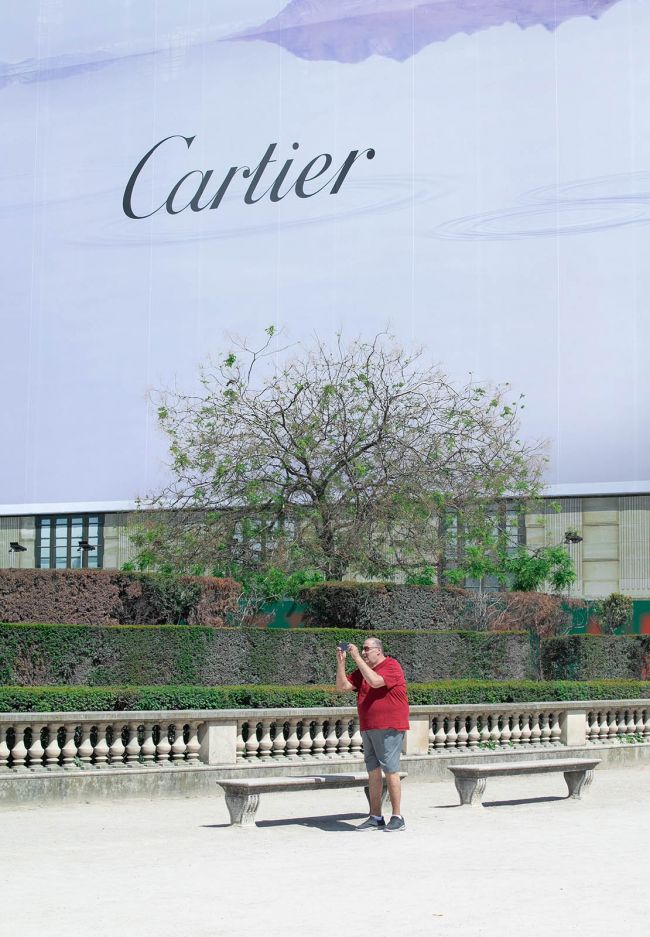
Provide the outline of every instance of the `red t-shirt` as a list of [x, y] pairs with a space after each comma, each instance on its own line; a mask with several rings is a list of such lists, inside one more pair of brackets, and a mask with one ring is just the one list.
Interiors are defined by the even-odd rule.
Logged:
[[398, 662], [391, 657], [387, 657], [374, 668], [374, 672], [383, 677], [386, 686], [371, 688], [358, 669], [347, 675], [347, 679], [352, 683], [358, 694], [357, 701], [361, 730], [378, 729], [389, 729], [404, 731], [409, 730], [409, 710], [404, 673]]

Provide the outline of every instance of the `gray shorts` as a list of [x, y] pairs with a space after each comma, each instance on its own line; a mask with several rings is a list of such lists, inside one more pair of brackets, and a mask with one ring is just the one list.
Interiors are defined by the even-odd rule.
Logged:
[[405, 732], [391, 729], [362, 730], [363, 750], [366, 768], [369, 772], [381, 767], [386, 774], [398, 772], [400, 767], [400, 758]]

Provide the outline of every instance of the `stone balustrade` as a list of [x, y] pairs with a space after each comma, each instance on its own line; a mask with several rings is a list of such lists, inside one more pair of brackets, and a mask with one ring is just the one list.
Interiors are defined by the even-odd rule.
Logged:
[[[0, 772], [12, 772], [83, 769], [168, 768], [206, 764], [211, 766], [284, 764], [319, 761], [360, 761], [362, 741], [355, 707], [304, 709], [72, 713], [0, 713]], [[405, 754], [436, 757], [442, 754], [523, 750], [529, 751], [555, 747], [603, 745], [616, 741], [635, 745], [650, 739], [650, 700], [411, 707], [411, 729], [406, 735]]]

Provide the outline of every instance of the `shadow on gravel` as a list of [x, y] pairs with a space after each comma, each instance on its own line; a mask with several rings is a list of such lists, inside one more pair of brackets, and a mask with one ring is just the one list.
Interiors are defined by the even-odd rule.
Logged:
[[487, 808], [507, 806], [514, 806], [548, 802], [568, 800], [568, 796], [546, 796], [542, 797], [494, 801], [484, 802], [483, 806]]
[[[568, 800], [568, 796], [545, 796], [543, 797], [525, 798], [519, 799], [492, 801], [487, 801], [483, 802], [482, 807], [489, 808], [511, 806], [527, 805], [539, 803]], [[434, 809], [456, 809], [464, 806], [456, 802], [455, 804], [434, 805]]]
[[[271, 820], [260, 820], [255, 823], [255, 827], [262, 828], [270, 827], [299, 826], [314, 828], [329, 832], [351, 832], [356, 830], [357, 822], [352, 823], [344, 821], [363, 821], [368, 815], [364, 813], [350, 813], [341, 815], [298, 818]], [[219, 824], [201, 825], [206, 829], [216, 829], [229, 828], [231, 824]]]

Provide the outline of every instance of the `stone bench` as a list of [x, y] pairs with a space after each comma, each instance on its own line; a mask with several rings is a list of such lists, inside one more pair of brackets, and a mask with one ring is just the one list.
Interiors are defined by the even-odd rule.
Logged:
[[[261, 793], [303, 791], [317, 789], [343, 789], [363, 787], [369, 802], [368, 779], [367, 773], [351, 773], [314, 776], [243, 778], [216, 781], [224, 789], [226, 804], [230, 815], [231, 825], [250, 826], [254, 825]], [[384, 779], [382, 798], [382, 804], [387, 796], [386, 783]], [[401, 780], [407, 776], [407, 772], [399, 772]]]
[[481, 806], [487, 778], [494, 777], [544, 773], [563, 772], [568, 788], [568, 797], [579, 800], [583, 791], [592, 781], [594, 769], [600, 763], [600, 759], [545, 759], [540, 760], [492, 764], [467, 764], [448, 767], [454, 776], [455, 785], [460, 797], [460, 805]]

